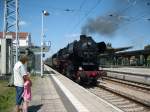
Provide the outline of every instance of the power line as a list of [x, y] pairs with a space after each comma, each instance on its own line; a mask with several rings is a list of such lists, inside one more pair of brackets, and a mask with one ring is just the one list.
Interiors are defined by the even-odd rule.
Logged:
[[[128, 23], [127, 23], [121, 26], [126, 26], [134, 23], [140, 20], [142, 20], [142, 18], [146, 16], [149, 12], [147, 10], [146, 13], [144, 9], [142, 12], [138, 14], [133, 17], [129, 17], [128, 19]], [[149, 18], [145, 19], [145, 20], [149, 21]]]
[[79, 8], [75, 10], [75, 15], [74, 13], [75, 17], [78, 17], [80, 18], [80, 15], [78, 16], [77, 15], [79, 11], [80, 13], [82, 9], [87, 0], [83, 0], [79, 6]]
[[79, 7], [79, 11], [82, 9], [87, 0], [83, 0], [81, 3], [81, 5]]
[[[145, 12], [144, 14], [134, 17], [136, 19], [134, 19], [127, 23], [122, 26], [125, 26], [130, 25], [142, 19], [145, 15]], [[149, 20], [148, 18], [147, 20]]]
[[71, 32], [74, 30], [86, 19], [95, 8], [99, 5], [102, 0], [98, 0], [92, 8], [88, 11], [87, 12], [81, 20], [79, 20], [77, 24], [76, 23], [72, 30]]
[[[147, 12], [143, 11], [143, 12], [139, 14], [134, 17], [127, 16], [128, 18], [127, 19], [128, 23], [127, 23], [121, 26], [123, 26], [126, 25], [124, 26], [132, 24], [135, 22], [136, 22], [140, 20], [145, 16], [146, 16]], [[130, 10], [128, 9], [132, 7], [130, 6], [135, 6], [133, 5], [137, 4], [137, 0], [134, 0], [134, 2], [129, 4], [128, 7], [127, 6], [124, 10], [123, 8], [121, 11], [118, 12], [121, 14], [127, 11], [128, 10]], [[148, 18], [146, 19], [144, 20], [148, 20], [149, 22], [149, 18]], [[112, 14], [108, 16], [113, 16], [113, 14]], [[147, 5], [149, 5], [148, 2]], [[122, 17], [124, 16], [119, 16]], [[129, 2], [130, 2], [130, 1], [129, 0]], [[125, 19], [125, 18], [124, 17], [124, 19]]]
[[134, 2], [134, 4], [130, 3], [129, 4], [126, 8], [121, 10], [122, 11], [119, 11], [120, 14], [125, 12], [131, 8], [131, 7], [135, 5], [136, 1], [136, 0]]
[[[124, 14], [126, 12], [138, 2], [135, 0], [134, 1], [133, 3], [128, 3], [130, 4], [126, 7], [116, 12], [118, 14]], [[116, 15], [113, 13], [108, 15], [112, 17]], [[126, 16], [118, 15], [116, 16], [120, 17], [124, 17]], [[130, 2], [129, 0], [127, 1]]]
[[[83, 0], [80, 5], [78, 9], [77, 8], [75, 15], [74, 13], [75, 17], [77, 17], [79, 20], [81, 16], [80, 12], [81, 14], [82, 9], [85, 4], [87, 0]], [[79, 16], [78, 14], [79, 12]]]

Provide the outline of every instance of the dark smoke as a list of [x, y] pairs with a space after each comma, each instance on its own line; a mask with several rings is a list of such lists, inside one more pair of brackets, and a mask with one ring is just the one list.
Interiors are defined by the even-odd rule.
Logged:
[[150, 11], [150, 0], [114, 0], [114, 2], [112, 4], [112, 8], [114, 12], [112, 13], [106, 14], [102, 16], [99, 16], [95, 18], [90, 18], [84, 26], [82, 27], [81, 32], [83, 34], [90, 34], [88, 33], [97, 34], [95, 33], [102, 35], [110, 36], [115, 34], [118, 29], [121, 28], [121, 24], [122, 26], [127, 23], [131, 23], [135, 21], [138, 17], [140, 19], [145, 18], [146, 18], [146, 15], [149, 15]]
[[119, 26], [123, 21], [121, 17], [122, 16], [117, 15], [119, 14], [114, 13], [113, 14], [109, 14], [105, 16], [100, 16], [95, 19], [89, 19], [87, 23], [82, 27], [82, 32], [80, 33], [84, 34], [93, 33], [97, 33], [103, 35], [113, 35], [118, 28]]

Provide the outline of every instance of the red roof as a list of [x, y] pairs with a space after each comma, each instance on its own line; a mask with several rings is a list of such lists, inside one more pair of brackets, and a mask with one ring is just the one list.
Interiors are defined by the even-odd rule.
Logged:
[[[29, 33], [27, 32], [19, 32], [18, 35], [19, 38], [22, 39], [26, 39], [28, 37]], [[14, 40], [16, 37], [15, 33], [16, 34], [15, 32], [10, 32], [6, 34], [11, 35], [12, 35]], [[0, 38], [3, 38], [3, 32], [0, 32]]]

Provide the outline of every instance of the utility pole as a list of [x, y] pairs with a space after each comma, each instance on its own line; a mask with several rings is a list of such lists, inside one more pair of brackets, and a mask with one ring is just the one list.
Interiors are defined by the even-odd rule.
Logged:
[[[3, 62], [3, 67], [1, 68], [3, 73], [4, 74], [8, 74], [7, 70], [8, 71], [10, 71], [12, 75], [13, 71], [12, 69], [15, 62], [18, 61], [19, 44], [18, 34], [19, 26], [19, 0], [4, 0], [4, 15], [3, 32], [3, 37], [2, 42], [4, 41], [4, 44], [3, 42], [1, 48], [1, 52], [5, 52], [0, 54], [2, 54], [1, 58], [1, 62]], [[12, 32], [15, 32], [15, 44], [13, 44]], [[9, 47], [7, 46], [8, 42], [7, 42], [9, 39]], [[15, 50], [15, 54], [14, 53]], [[14, 48], [15, 46], [15, 49]], [[15, 59], [14, 57], [15, 56]], [[8, 62], [9, 61], [11, 62]], [[12, 70], [9, 70], [10, 69]]]
[[19, 43], [18, 35], [19, 25], [19, 18], [18, 20], [19, 14], [19, 5], [18, 4], [19, 2], [20, 1], [16, 0], [16, 26], [15, 24], [16, 28], [16, 61], [15, 59], [16, 63], [18, 61], [18, 57]]
[[8, 36], [6, 35], [11, 35], [12, 32], [15, 32], [15, 38], [16, 36], [15, 41], [15, 46], [16, 48], [15, 53], [16, 57], [15, 62], [18, 61], [18, 57], [19, 41], [18, 37], [19, 23], [19, 0], [4, 0], [4, 21], [3, 25], [4, 23], [3, 28], [3, 38], [5, 38]]

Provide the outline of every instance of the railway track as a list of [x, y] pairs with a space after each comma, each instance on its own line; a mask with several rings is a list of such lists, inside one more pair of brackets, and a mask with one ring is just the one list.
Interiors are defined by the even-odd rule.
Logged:
[[139, 103], [129, 99], [128, 98], [121, 95], [115, 93], [111, 91], [109, 91], [103, 88], [97, 87], [93, 87], [95, 88], [87, 88], [88, 90], [97, 96], [105, 100], [113, 105], [114, 105], [122, 110], [126, 112], [150, 112], [150, 107], [145, 106]]
[[126, 81], [114, 78], [107, 77], [103, 77], [103, 79], [105, 82], [109, 82], [122, 85], [122, 86], [134, 89], [134, 90], [139, 91], [145, 92], [149, 94], [150, 94], [150, 86], [148, 85], [138, 83], [134, 82]]
[[105, 88], [105, 83], [110, 84], [122, 86], [128, 88], [129, 88], [135, 91], [139, 91], [145, 93], [150, 94], [150, 87], [146, 85], [141, 84], [133, 83], [127, 81], [117, 80], [119, 79], [114, 79], [106, 77], [105, 77], [100, 85], [95, 87], [84, 87], [88, 90], [97, 96], [105, 100], [113, 105], [114, 105], [119, 108], [125, 112], [150, 112], [150, 106], [146, 106], [145, 104], [139, 103], [139, 101], [133, 100], [134, 99], [127, 97], [129, 96], [124, 96], [123, 94], [117, 93], [114, 91], [110, 90], [107, 88]]
[[114, 85], [118, 86], [122, 86], [122, 87], [131, 89], [135, 91], [139, 91], [144, 93], [142, 94], [149, 94], [150, 96], [150, 87], [146, 85], [141, 84], [133, 83], [127, 81], [123, 81], [118, 79], [114, 79], [105, 77], [98, 86], [94, 87], [86, 87], [87, 91], [88, 90], [99, 97], [105, 100], [113, 105], [114, 105], [122, 110], [126, 112], [150, 112], [150, 106], [142, 102], [140, 102], [140, 100], [130, 96], [130, 95], [121, 94], [123, 93], [121, 92], [117, 92], [112, 89], [107, 88], [107, 86], [105, 87], [106, 82], [107, 84], [109, 83], [110, 85], [108, 86]]

